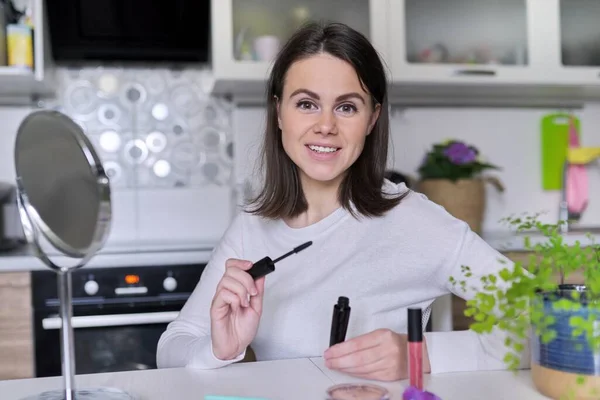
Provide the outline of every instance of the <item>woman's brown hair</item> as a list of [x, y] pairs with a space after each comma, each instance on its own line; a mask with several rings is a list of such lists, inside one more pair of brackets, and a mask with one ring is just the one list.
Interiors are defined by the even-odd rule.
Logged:
[[267, 104], [266, 127], [261, 153], [261, 169], [264, 174], [264, 182], [261, 190], [257, 196], [250, 200], [247, 211], [270, 219], [289, 218], [297, 216], [307, 210], [308, 206], [303, 192], [297, 167], [285, 152], [282, 144], [281, 131], [278, 126], [277, 99], [281, 99], [287, 71], [294, 62], [321, 53], [327, 53], [344, 61], [353, 66], [365, 91], [370, 94], [372, 107], [380, 105], [380, 114], [371, 132], [367, 137], [361, 154], [352, 166], [348, 169], [339, 189], [339, 200], [341, 205], [355, 216], [356, 212], [367, 217], [380, 216], [398, 204], [403, 196], [391, 196], [383, 193], [382, 188], [388, 153], [389, 129], [389, 118], [386, 75], [383, 64], [377, 52], [365, 36], [346, 25], [338, 23], [321, 24], [317, 23], [310, 23], [298, 30], [289, 40], [282, 49], [274, 62], [268, 83], [266, 97]]

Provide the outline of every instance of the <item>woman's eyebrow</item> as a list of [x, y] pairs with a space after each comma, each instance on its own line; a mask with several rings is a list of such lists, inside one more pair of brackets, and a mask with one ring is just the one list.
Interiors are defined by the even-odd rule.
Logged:
[[[355, 92], [351, 92], [349, 93], [343, 94], [337, 97], [335, 101], [341, 101], [350, 99], [354, 98], [360, 100], [364, 104], [366, 104], [365, 99], [359, 93]], [[302, 93], [307, 95], [317, 100], [320, 100], [320, 96], [316, 93], [308, 89], [303, 88], [299, 88], [291, 93], [290, 98]]]

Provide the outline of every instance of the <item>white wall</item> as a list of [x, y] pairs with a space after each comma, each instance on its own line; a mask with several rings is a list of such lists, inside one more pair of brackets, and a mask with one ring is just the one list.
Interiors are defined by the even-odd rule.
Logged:
[[13, 150], [18, 127], [21, 122], [31, 111], [31, 109], [26, 107], [0, 107], [0, 181], [5, 181], [14, 182], [15, 176], [14, 159]]
[[[498, 109], [468, 108], [446, 109], [416, 108], [394, 111], [391, 121], [394, 163], [390, 167], [416, 176], [416, 169], [425, 151], [432, 143], [453, 137], [466, 140], [479, 147], [489, 161], [503, 167], [497, 174], [506, 187], [505, 193], [497, 193], [492, 187], [488, 187], [488, 204], [484, 225], [484, 232], [506, 229], [498, 220], [512, 213], [547, 211], [547, 220], [556, 220], [559, 197], [559, 192], [544, 192], [541, 187], [540, 156], [540, 121], [543, 115], [557, 110], [523, 109]], [[236, 181], [241, 182], [252, 173], [264, 124], [263, 107], [238, 107], [234, 113], [234, 121], [236, 148]], [[18, 125], [28, 112], [28, 108], [13, 108], [1, 107], [0, 112], [0, 180], [14, 180], [13, 144]], [[585, 109], [576, 111], [581, 119], [582, 145], [600, 145], [600, 104], [588, 104]], [[588, 172], [590, 191], [590, 203], [581, 220], [581, 225], [600, 225], [600, 168], [590, 165]]]
[[[490, 162], [502, 167], [501, 171], [493, 173], [500, 178], [506, 188], [505, 193], [497, 193], [492, 187], [488, 187], [488, 203], [483, 229], [487, 232], [507, 229], [498, 220], [513, 213], [530, 212], [547, 212], [546, 221], [556, 221], [558, 209], [559, 192], [543, 192], [541, 183], [540, 138], [540, 121], [545, 114], [558, 111], [553, 109], [545, 109], [427, 108], [394, 110], [391, 122], [393, 149], [393, 163], [390, 167], [416, 177], [416, 170], [425, 152], [433, 143], [450, 138], [463, 139], [477, 146]], [[246, 178], [252, 169], [264, 123], [263, 108], [245, 107], [236, 109], [235, 118], [238, 161], [237, 168], [238, 180]], [[574, 111], [581, 119], [582, 145], [600, 145], [600, 104], [588, 104], [586, 109]], [[600, 225], [600, 168], [591, 165], [588, 169], [590, 189], [590, 203], [581, 220], [581, 225]]]

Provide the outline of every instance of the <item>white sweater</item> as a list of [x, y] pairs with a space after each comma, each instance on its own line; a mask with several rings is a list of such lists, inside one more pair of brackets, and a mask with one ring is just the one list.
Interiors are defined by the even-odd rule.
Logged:
[[[357, 220], [341, 208], [315, 224], [299, 229], [292, 228], [282, 221], [270, 221], [244, 212], [237, 216], [214, 251], [198, 285], [175, 321], [170, 324], [158, 343], [157, 362], [159, 368], [188, 366], [205, 369], [221, 367], [243, 358], [243, 353], [234, 360], [224, 361], [217, 359], [212, 352], [209, 309], [217, 284], [223, 275], [226, 258], [237, 258], [256, 261], [268, 255], [274, 259], [307, 241], [313, 241], [312, 246], [276, 264], [276, 270], [266, 277], [263, 312], [256, 337], [251, 345], [258, 360], [322, 356], [328, 346], [333, 306], [340, 295], [350, 298], [351, 313], [347, 339], [381, 328], [388, 328], [399, 333], [407, 332], [407, 306], [422, 307], [428, 317], [428, 308], [437, 297], [453, 292], [464, 298], [459, 287], [453, 287], [449, 281], [450, 276], [461, 278], [461, 266], [468, 265], [473, 273], [469, 285], [479, 285], [478, 277], [507, 266], [498, 259], [510, 262], [469, 229], [467, 224], [455, 218], [421, 194], [412, 192], [396, 207], [383, 217]], [[497, 369], [504, 369], [503, 357], [506, 351], [503, 334], [479, 335], [471, 331], [425, 333], [432, 373]], [[404, 184], [395, 185], [386, 180], [384, 187], [385, 192], [399, 193], [408, 190]]]

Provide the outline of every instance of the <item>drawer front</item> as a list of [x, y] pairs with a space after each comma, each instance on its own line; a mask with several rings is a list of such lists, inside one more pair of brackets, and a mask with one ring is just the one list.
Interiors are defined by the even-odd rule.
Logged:
[[28, 378], [34, 377], [32, 312], [31, 303], [31, 281], [29, 272], [0, 273], [0, 380]]

